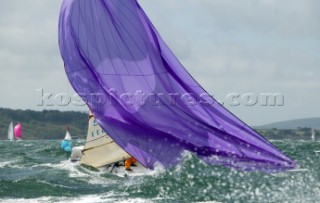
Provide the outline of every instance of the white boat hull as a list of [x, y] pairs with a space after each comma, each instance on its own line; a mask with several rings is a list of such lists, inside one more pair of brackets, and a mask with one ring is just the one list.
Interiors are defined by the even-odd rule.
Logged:
[[[152, 175], [154, 172], [144, 167], [144, 166], [137, 162], [136, 164], [131, 166], [131, 170], [125, 170], [123, 161], [115, 165], [116, 164], [111, 164], [99, 167], [93, 167], [95, 168], [102, 172], [104, 172], [116, 175], [120, 177], [128, 177], [139, 176]], [[81, 164], [80, 161], [82, 157], [83, 153], [82, 152], [84, 148], [83, 146], [79, 146], [77, 147], [73, 147], [71, 154], [71, 161], [75, 162], [79, 162], [79, 164]]]

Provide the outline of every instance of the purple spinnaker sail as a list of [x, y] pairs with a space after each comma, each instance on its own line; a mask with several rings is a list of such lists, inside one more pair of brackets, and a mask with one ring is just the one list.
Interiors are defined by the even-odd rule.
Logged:
[[61, 10], [59, 24], [59, 44], [67, 75], [72, 85], [93, 112], [102, 128], [112, 137], [117, 144], [145, 166], [152, 169], [157, 162], [166, 167], [174, 166], [181, 160], [182, 152], [186, 150], [192, 152], [205, 162], [210, 164], [227, 166], [242, 170], [273, 172], [295, 168], [295, 162], [284, 154], [210, 97], [200, 85], [192, 78], [170, 50], [150, 21], [136, 0], [64, 0]]

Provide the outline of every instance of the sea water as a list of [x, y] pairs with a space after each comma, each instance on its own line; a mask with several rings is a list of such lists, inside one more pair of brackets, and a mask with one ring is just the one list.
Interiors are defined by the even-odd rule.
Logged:
[[49, 202], [87, 203], [122, 202], [154, 202], [158, 203], [167, 202], [199, 202], [266, 203], [273, 202], [277, 203], [286, 202], [295, 203], [320, 202], [320, 143], [316, 142], [283, 140], [285, 141], [271, 141], [285, 153], [296, 160], [301, 170], [276, 174], [269, 174], [253, 172], [249, 173], [218, 166], [209, 166], [190, 154], [186, 156], [181, 164], [168, 170], [159, 170], [152, 176], [147, 176], [123, 178], [103, 172], [88, 169], [69, 161], [70, 154], [61, 151], [59, 147], [59, 141], [24, 141], [18, 142], [0, 141], [0, 202], [10, 203]]

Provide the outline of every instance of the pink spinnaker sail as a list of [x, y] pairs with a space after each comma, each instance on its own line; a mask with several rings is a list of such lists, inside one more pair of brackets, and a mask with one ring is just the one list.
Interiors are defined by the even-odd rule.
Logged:
[[22, 139], [22, 126], [19, 122], [14, 128], [14, 135], [16, 139]]

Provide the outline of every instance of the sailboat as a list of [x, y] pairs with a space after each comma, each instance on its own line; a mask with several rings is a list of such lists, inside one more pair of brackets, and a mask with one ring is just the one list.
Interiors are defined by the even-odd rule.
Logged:
[[[114, 158], [113, 150], [106, 152], [104, 145], [118, 146], [125, 152], [136, 159], [146, 168], [152, 170], [158, 165], [168, 168], [177, 165], [183, 157], [183, 152], [189, 151], [208, 164], [215, 165], [221, 165], [245, 171], [259, 171], [271, 173], [294, 169], [297, 165], [294, 161], [221, 105], [201, 87], [182, 65], [167, 45], [136, 0], [63, 0], [59, 20], [59, 44], [61, 55], [65, 65], [65, 71], [72, 86], [93, 113], [96, 121], [110, 137], [93, 134], [83, 152], [85, 155], [82, 162], [97, 165], [108, 163]], [[89, 146], [92, 142], [102, 145], [93, 149]], [[117, 146], [114, 150], [119, 151]]]
[[312, 128], [311, 133], [311, 140], [314, 141], [315, 141], [315, 130], [316, 129]]
[[148, 170], [138, 162], [135, 163], [134, 166], [130, 167], [130, 170], [125, 170], [125, 161], [131, 158], [131, 156], [116, 144], [108, 134], [100, 127], [91, 111], [89, 115], [88, 126], [88, 130], [85, 145], [83, 146], [73, 147], [71, 155], [71, 161], [80, 161], [80, 164], [90, 166], [100, 170], [105, 171], [120, 176], [133, 176], [144, 175], [150, 173], [150, 170]]
[[8, 132], [8, 140], [13, 141], [14, 139], [14, 132], [13, 127], [13, 123], [12, 121], [9, 125]]
[[22, 135], [23, 135], [22, 131], [22, 127], [21, 123], [16, 124], [18, 125], [15, 125], [13, 132], [14, 130], [14, 136], [17, 141], [21, 141], [22, 139]]
[[61, 141], [60, 146], [61, 149], [66, 152], [71, 152], [72, 150], [72, 139], [69, 131], [69, 127], [67, 127], [66, 135], [65, 136], [64, 140]]

